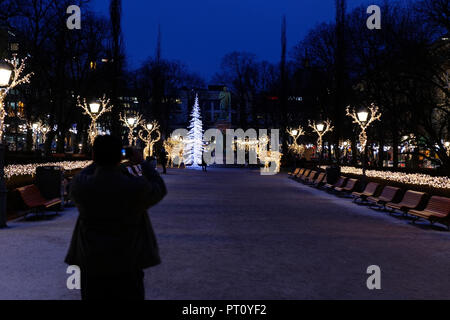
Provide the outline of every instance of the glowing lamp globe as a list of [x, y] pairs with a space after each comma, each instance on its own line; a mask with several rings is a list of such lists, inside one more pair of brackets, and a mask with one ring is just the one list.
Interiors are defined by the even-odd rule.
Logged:
[[9, 85], [11, 78], [12, 72], [12, 68], [7, 64], [2, 63], [1, 65], [0, 63], [0, 87], [6, 87]]
[[293, 130], [292, 133], [292, 135], [297, 136], [298, 132], [298, 130]]
[[39, 124], [38, 123], [34, 123], [32, 126], [33, 130], [35, 130], [35, 131], [39, 128]]
[[90, 109], [93, 114], [98, 114], [100, 110], [100, 103], [96, 102], [93, 102], [89, 104]]
[[367, 110], [363, 109], [361, 110], [357, 113], [357, 114], [359, 121], [363, 123], [367, 122], [369, 116], [369, 112]]
[[153, 124], [147, 124], [147, 128], [148, 130], [152, 130], [154, 128]]
[[137, 120], [136, 118], [131, 117], [127, 119], [128, 124], [131, 126], [135, 125], [135, 124]]
[[450, 146], [450, 142], [445, 142], [445, 147], [449, 148]]
[[318, 125], [317, 123], [317, 129], [319, 132], [323, 132], [325, 128], [325, 125], [323, 123], [319, 123]]

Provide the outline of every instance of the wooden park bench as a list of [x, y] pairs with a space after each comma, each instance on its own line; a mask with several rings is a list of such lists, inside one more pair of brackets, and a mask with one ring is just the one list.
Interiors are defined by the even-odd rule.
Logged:
[[413, 209], [408, 211], [408, 214], [417, 217], [416, 221], [422, 218], [428, 220], [432, 224], [438, 222], [443, 224], [447, 226], [447, 227], [450, 232], [450, 198], [434, 196], [429, 201], [426, 208], [422, 211]]
[[363, 192], [353, 192], [352, 195], [354, 197], [353, 202], [355, 202], [355, 203], [359, 200], [363, 201], [361, 202], [366, 202], [368, 197], [373, 197], [376, 195], [377, 191], [380, 186], [378, 183], [377, 183], [372, 182], [368, 184]]
[[301, 178], [301, 180], [303, 183], [307, 183], [314, 180], [317, 174], [317, 171], [313, 171], [315, 170], [311, 171], [308, 177], [305, 177]]
[[386, 204], [386, 207], [390, 208], [392, 213], [398, 210], [402, 211], [405, 215], [409, 210], [417, 209], [423, 201], [426, 194], [422, 192], [419, 192], [408, 190], [405, 194], [401, 202], [399, 203], [390, 202]]
[[41, 213], [47, 209], [61, 205], [61, 199], [57, 198], [49, 200], [46, 199], [42, 196], [40, 191], [36, 185], [30, 185], [17, 189], [24, 203], [28, 209], [37, 214], [41, 212]]
[[326, 180], [326, 173], [320, 173], [318, 177], [313, 181], [310, 184], [311, 186], [316, 187], [318, 188], [322, 186]]
[[374, 205], [380, 206], [384, 206], [382, 207], [385, 208], [386, 204], [394, 201], [394, 200], [398, 195], [400, 191], [400, 189], [395, 187], [387, 186], [383, 189], [383, 190], [380, 196], [378, 197], [371, 196], [367, 198], [368, 202], [369, 202], [371, 207]]
[[303, 173], [307, 170], [304, 168], [302, 168], [297, 174], [292, 176], [293, 179], [297, 179], [299, 177], [303, 175]]
[[347, 181], [347, 178], [343, 176], [341, 176], [339, 180], [333, 185], [331, 184], [326, 184], [325, 187], [328, 190], [334, 190], [336, 188], [341, 188], [345, 186]]
[[294, 172], [290, 172], [289, 171], [288, 176], [292, 177], [290, 176], [295, 176], [300, 172], [301, 168], [297, 168]]
[[306, 170], [305, 170], [303, 174], [301, 174], [299, 173], [296, 178], [297, 181], [302, 181], [302, 179], [308, 177], [310, 174], [312, 170], [308, 169]]
[[349, 179], [346, 185], [341, 187], [335, 187], [334, 190], [338, 192], [345, 193], [349, 193], [353, 192], [356, 188], [359, 181], [358, 179]]

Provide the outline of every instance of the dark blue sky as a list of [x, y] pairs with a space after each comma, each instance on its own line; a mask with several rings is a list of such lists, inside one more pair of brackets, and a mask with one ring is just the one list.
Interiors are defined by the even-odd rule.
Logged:
[[[287, 23], [288, 48], [290, 48], [301, 40], [309, 29], [319, 23], [334, 20], [334, 0], [190, 0], [123, 0], [123, 29], [128, 60], [131, 67], [137, 67], [149, 56], [155, 53], [158, 24], [161, 24], [162, 36], [162, 57], [183, 61], [191, 71], [197, 72], [208, 80], [219, 69], [221, 58], [227, 53], [235, 50], [255, 53], [259, 58], [273, 62], [279, 61], [280, 53], [280, 32], [282, 15], [286, 13]], [[109, 0], [93, 0], [93, 10], [108, 15]], [[367, 2], [367, 0], [348, 0], [349, 9]], [[369, 4], [377, 4], [380, 0], [372, 0]]]

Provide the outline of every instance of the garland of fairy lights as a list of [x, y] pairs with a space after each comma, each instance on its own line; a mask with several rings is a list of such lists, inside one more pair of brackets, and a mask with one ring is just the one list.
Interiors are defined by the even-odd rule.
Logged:
[[[430, 175], [424, 174], [411, 174], [399, 172], [382, 171], [374, 170], [367, 170], [366, 175], [370, 178], [377, 178], [385, 180], [399, 183], [430, 187], [438, 189], [450, 189], [450, 177], [435, 177]], [[363, 170], [359, 168], [344, 166], [346, 167], [341, 167], [341, 172], [344, 174], [363, 175]]]
[[37, 168], [40, 167], [52, 166], [61, 167], [65, 170], [70, 171], [74, 170], [83, 169], [90, 165], [93, 161], [66, 161], [62, 162], [40, 163], [31, 164], [19, 165], [9, 165], [5, 167], [5, 178], [9, 179], [15, 176], [20, 176], [29, 175], [34, 176]]

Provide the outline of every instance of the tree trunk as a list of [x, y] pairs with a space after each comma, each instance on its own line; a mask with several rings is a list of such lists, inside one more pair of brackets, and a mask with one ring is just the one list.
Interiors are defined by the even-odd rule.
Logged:
[[398, 169], [399, 161], [398, 162], [399, 154], [398, 150], [399, 144], [399, 136], [398, 131], [394, 129], [393, 134], [393, 167], [396, 169]]

